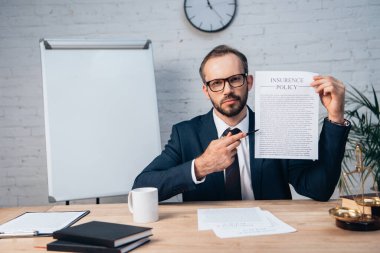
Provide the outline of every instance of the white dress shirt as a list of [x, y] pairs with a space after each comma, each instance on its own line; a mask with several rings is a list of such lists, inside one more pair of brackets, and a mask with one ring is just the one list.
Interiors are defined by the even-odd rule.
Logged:
[[[250, 200], [254, 199], [254, 197], [251, 180], [250, 160], [249, 143], [248, 137], [241, 139], [241, 144], [237, 147], [237, 151], [238, 159], [240, 170], [241, 192], [243, 200]], [[213, 116], [214, 122], [216, 126], [217, 132], [219, 137], [221, 137], [224, 131], [228, 128], [232, 129], [237, 128], [246, 133], [249, 129], [249, 115], [248, 111], [246, 116], [238, 125], [234, 126], [229, 126], [221, 119], [215, 114], [215, 111], [213, 111]], [[194, 164], [195, 158], [192, 162], [191, 172], [194, 183], [198, 184], [203, 183], [206, 179], [206, 177], [199, 181], [196, 179], [195, 174]]]

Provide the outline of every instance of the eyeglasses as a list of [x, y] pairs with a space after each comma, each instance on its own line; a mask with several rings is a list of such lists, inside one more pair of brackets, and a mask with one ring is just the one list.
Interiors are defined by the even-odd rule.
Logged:
[[227, 81], [232, 88], [237, 88], [242, 86], [246, 83], [245, 82], [247, 75], [247, 73], [242, 73], [244, 74], [238, 74], [225, 78], [216, 79], [206, 82], [206, 86], [208, 86], [209, 87], [211, 91], [216, 92], [224, 90], [226, 82]]

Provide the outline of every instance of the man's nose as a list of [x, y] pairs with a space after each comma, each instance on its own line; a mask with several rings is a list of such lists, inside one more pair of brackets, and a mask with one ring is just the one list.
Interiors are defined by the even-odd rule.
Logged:
[[229, 82], [227, 80], [225, 81], [224, 94], [228, 94], [232, 92], [233, 89]]

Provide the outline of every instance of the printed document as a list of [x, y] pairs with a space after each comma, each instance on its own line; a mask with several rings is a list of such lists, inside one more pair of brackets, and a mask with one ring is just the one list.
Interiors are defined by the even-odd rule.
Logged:
[[264, 211], [257, 207], [252, 208], [229, 208], [207, 209], [198, 209], [198, 230], [213, 230], [216, 235], [221, 238], [229, 238], [250, 236], [254, 236], [276, 234], [295, 232], [296, 230], [276, 217], [268, 211]]
[[310, 159], [314, 160], [318, 159], [318, 126], [319, 104], [319, 96], [310, 85], [316, 73], [307, 72], [285, 71], [257, 71], [255, 74], [255, 129], [260, 129], [255, 136], [255, 158], [262, 158], [287, 159]]
[[265, 217], [258, 206], [253, 208], [233, 208], [211, 209], [198, 209], [198, 230], [208, 230], [212, 229], [217, 226], [231, 224], [241, 224], [239, 225], [248, 224], [254, 224], [258, 226], [269, 226], [270, 223]]

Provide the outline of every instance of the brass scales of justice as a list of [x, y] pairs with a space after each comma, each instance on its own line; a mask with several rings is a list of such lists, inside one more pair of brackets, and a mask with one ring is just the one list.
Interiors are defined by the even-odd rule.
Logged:
[[[363, 157], [362, 146], [358, 143], [355, 148], [356, 165], [354, 170], [343, 175], [346, 176], [357, 173], [360, 175], [360, 193], [352, 198], [356, 203], [358, 208], [354, 209], [340, 206], [330, 209], [329, 212], [330, 215], [335, 218], [336, 222], [336, 226], [343, 229], [355, 231], [372, 231], [380, 229], [380, 199], [378, 193], [368, 196], [364, 194], [364, 172], [370, 168], [363, 166]], [[371, 212], [369, 213], [364, 211], [366, 208], [370, 208]]]

